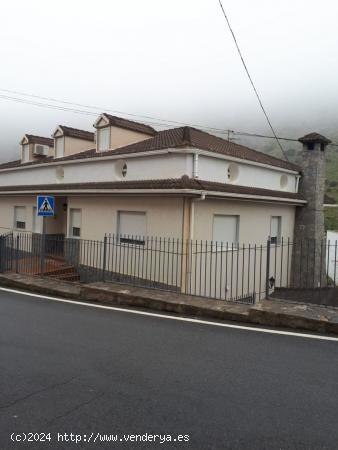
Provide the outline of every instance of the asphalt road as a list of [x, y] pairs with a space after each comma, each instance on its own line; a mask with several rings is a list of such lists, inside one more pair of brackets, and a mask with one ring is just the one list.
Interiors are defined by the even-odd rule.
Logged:
[[[278, 449], [303, 450], [338, 449], [338, 342], [333, 342], [219, 327], [86, 307], [0, 291], [0, 449], [115, 449], [230, 449], [271, 450]], [[162, 435], [154, 442], [83, 442], [99, 434], [124, 439], [124, 435]], [[51, 438], [51, 442], [11, 442], [11, 435], [23, 440], [23, 433], [41, 433], [26, 436], [33, 439]], [[64, 433], [74, 433], [81, 442], [66, 442]], [[169, 435], [173, 441], [162, 443]]]

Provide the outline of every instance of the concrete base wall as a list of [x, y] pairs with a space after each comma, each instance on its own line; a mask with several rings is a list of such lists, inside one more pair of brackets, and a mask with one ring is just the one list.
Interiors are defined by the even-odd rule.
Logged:
[[273, 294], [270, 295], [270, 298], [274, 298], [279, 299], [288, 300], [296, 302], [307, 303], [328, 306], [338, 307], [338, 288], [322, 287], [324, 288], [276, 288]]

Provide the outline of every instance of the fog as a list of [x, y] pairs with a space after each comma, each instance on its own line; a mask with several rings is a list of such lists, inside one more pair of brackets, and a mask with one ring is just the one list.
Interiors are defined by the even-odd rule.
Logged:
[[[10, 90], [77, 103], [98, 106], [98, 110], [87, 110], [99, 114], [100, 109], [149, 116], [199, 125], [253, 132], [270, 133], [264, 117], [245, 73], [217, 0], [131, 0], [124, 2], [113, 0], [48, 2], [40, 0], [1, 2], [0, 53], [1, 63], [0, 70], [0, 161], [17, 159], [19, 152], [19, 142], [25, 132], [49, 137], [59, 123], [90, 130], [96, 117], [35, 106], [3, 98], [8, 96], [55, 105], [59, 104], [8, 93], [1, 90]], [[295, 138], [300, 131], [334, 132], [338, 115], [337, 83], [338, 63], [337, 53], [338, 35], [336, 29], [338, 6], [334, 0], [292, 0], [277, 1], [265, 0], [222, 0], [252, 76], [278, 134], [292, 133]]]

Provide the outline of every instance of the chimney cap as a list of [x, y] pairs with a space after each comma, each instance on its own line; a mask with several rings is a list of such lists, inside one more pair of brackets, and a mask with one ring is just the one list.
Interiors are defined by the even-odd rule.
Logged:
[[314, 143], [312, 144], [319, 143], [324, 144], [326, 145], [331, 143], [331, 141], [322, 135], [318, 133], [313, 132], [313, 133], [308, 134], [298, 139], [298, 141], [304, 144], [305, 144]]

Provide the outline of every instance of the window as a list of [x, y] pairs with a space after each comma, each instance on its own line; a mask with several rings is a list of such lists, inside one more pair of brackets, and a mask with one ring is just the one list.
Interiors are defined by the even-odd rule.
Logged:
[[29, 144], [25, 144], [24, 146], [23, 144], [23, 151], [22, 160], [25, 164], [25, 162], [29, 162]]
[[122, 176], [125, 177], [126, 177], [127, 173], [127, 166], [126, 162], [123, 166], [122, 171]]
[[14, 209], [14, 228], [21, 230], [25, 230], [26, 228], [26, 207], [19, 206], [15, 206]]
[[213, 222], [213, 241], [219, 243], [223, 242], [223, 245], [227, 243], [230, 248], [234, 244], [238, 244], [239, 226], [239, 216], [233, 215], [214, 215]]
[[237, 164], [231, 163], [230, 163], [227, 170], [227, 178], [230, 183], [234, 183], [237, 181], [239, 174], [239, 168]]
[[279, 244], [281, 240], [281, 216], [272, 216], [271, 218], [270, 231], [270, 238], [271, 244]]
[[146, 228], [147, 230], [146, 212], [118, 211], [118, 227], [117, 231], [120, 236], [120, 241], [121, 243], [141, 245], [145, 245]]
[[70, 209], [69, 218], [69, 233], [70, 237], [76, 238], [80, 238], [81, 234], [81, 231], [82, 213], [81, 209]]
[[98, 131], [98, 150], [100, 151], [104, 151], [109, 149], [110, 143], [110, 127], [105, 127], [103, 128], [99, 128]]
[[116, 178], [116, 179], [120, 180], [126, 177], [128, 172], [128, 168], [127, 164], [125, 160], [118, 160], [114, 162], [114, 174]]
[[55, 139], [55, 157], [58, 158], [64, 157], [64, 137], [60, 137]]

